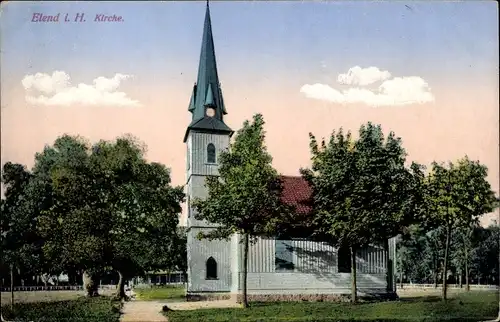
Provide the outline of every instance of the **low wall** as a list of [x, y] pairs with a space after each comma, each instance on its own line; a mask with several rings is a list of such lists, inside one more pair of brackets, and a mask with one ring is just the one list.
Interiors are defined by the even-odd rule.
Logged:
[[[409, 284], [403, 283], [401, 288], [401, 284], [397, 283], [397, 286], [396, 284], [398, 290], [405, 289], [433, 289], [435, 288], [434, 284]], [[471, 290], [475, 289], [480, 290], [494, 290], [499, 288], [498, 285], [486, 285], [470, 284], [469, 286]], [[450, 289], [460, 289], [460, 286], [456, 284], [449, 284], [446, 286]], [[442, 284], [438, 284], [437, 287], [438, 289], [442, 287]], [[462, 289], [466, 287], [464, 283], [462, 287]]]
[[228, 300], [232, 299], [232, 298], [231, 294], [227, 293], [207, 293], [189, 294], [189, 292], [186, 296], [186, 300], [190, 302], [199, 301], [211, 301]]
[[[248, 294], [247, 298], [249, 302], [299, 302], [303, 301], [314, 302], [346, 302], [350, 301], [350, 295], [346, 294]], [[206, 301], [229, 300], [233, 300], [238, 303], [242, 303], [243, 297], [241, 294], [215, 293], [204, 293], [199, 294], [187, 294], [186, 299], [189, 301]], [[385, 293], [383, 294], [373, 294], [369, 295], [361, 294], [359, 296], [359, 301], [384, 300], [392, 300], [397, 299], [397, 293]]]

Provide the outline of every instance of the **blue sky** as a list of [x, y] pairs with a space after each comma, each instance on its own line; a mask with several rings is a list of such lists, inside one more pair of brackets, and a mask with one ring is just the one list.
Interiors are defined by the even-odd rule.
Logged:
[[[308, 132], [324, 137], [340, 127], [357, 132], [361, 124], [371, 121], [402, 137], [409, 159], [428, 165], [433, 161], [453, 161], [466, 155], [489, 166], [492, 188], [499, 193], [498, 93], [498, 4], [494, 1], [406, 1], [369, 2], [347, 1], [222, 1], [211, 3], [211, 13], [218, 67], [228, 114], [225, 119], [234, 130], [257, 112], [264, 115], [266, 122], [266, 143], [273, 158], [273, 164], [280, 173], [298, 176], [298, 168], [310, 165]], [[203, 1], [163, 2], [10, 2], [2, 4], [0, 25], [2, 53], [1, 58], [2, 115], [1, 158], [31, 166], [35, 153], [64, 133], [84, 136], [92, 141], [115, 138], [126, 133], [134, 134], [148, 146], [148, 158], [171, 167], [173, 184], [183, 184], [185, 179], [185, 148], [182, 138], [191, 119], [187, 109], [197, 71], [205, 9]], [[87, 21], [83, 23], [35, 23], [30, 20], [35, 12], [50, 15], [84, 13]], [[91, 21], [96, 14], [121, 15], [124, 22], [100, 23]]]
[[[322, 72], [321, 62], [339, 72], [354, 64], [363, 65], [388, 66], [394, 74], [428, 74], [439, 79], [440, 75], [463, 77], [465, 72], [469, 77], [481, 76], [492, 67], [491, 60], [498, 55], [497, 3], [492, 1], [440, 2], [435, 1], [417, 2], [334, 2], [301, 1], [279, 2], [226, 2], [212, 2], [211, 12], [218, 58], [226, 63], [221, 68], [231, 69], [244, 68], [250, 59], [254, 68], [299, 74]], [[68, 2], [26, 3], [11, 1], [2, 7], [2, 45], [5, 77], [11, 72], [28, 72], [32, 69], [57, 69], [93, 72], [94, 68], [102, 72], [127, 69], [131, 74], [153, 73], [155, 77], [163, 77], [160, 72], [182, 70], [193, 73], [196, 66], [192, 63], [198, 56], [200, 36], [205, 7], [203, 2]], [[124, 17], [124, 23], [33, 23], [29, 21], [34, 12], [49, 14], [84, 12], [88, 21], [98, 13], [116, 14]]]

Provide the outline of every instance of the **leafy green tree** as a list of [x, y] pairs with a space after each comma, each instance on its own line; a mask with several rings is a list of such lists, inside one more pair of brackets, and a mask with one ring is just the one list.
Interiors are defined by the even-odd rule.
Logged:
[[171, 187], [170, 171], [165, 166], [158, 163], [147, 163], [144, 157], [145, 147], [133, 137], [122, 137], [113, 142], [102, 141], [95, 145], [90, 159], [92, 166], [100, 175], [101, 181], [99, 186], [105, 189], [106, 203], [112, 218], [112, 228], [109, 232], [108, 240], [112, 255], [110, 266], [119, 273], [119, 278], [117, 297], [125, 298], [124, 283], [129, 279], [148, 270], [170, 268], [176, 264], [176, 243], [179, 239], [177, 235], [178, 215], [181, 211], [180, 204], [183, 200], [184, 194], [181, 187]]
[[438, 163], [434, 162], [432, 166], [432, 172], [429, 177], [428, 185], [430, 193], [429, 196], [429, 203], [431, 206], [433, 217], [431, 220], [444, 229], [446, 238], [444, 248], [443, 266], [442, 297], [443, 301], [447, 299], [447, 276], [451, 237], [452, 230], [457, 226], [460, 214], [457, 201], [459, 197], [457, 194], [459, 189], [453, 187], [459, 185], [459, 177], [451, 162], [448, 169]]
[[385, 138], [381, 127], [369, 123], [360, 127], [358, 140], [354, 141], [349, 131], [345, 136], [342, 130], [332, 134], [328, 143], [324, 141], [319, 145], [314, 136], [310, 133], [312, 158], [312, 169], [301, 170], [303, 175], [313, 188], [314, 218], [316, 234], [337, 246], [350, 248], [351, 258], [352, 301], [357, 302], [356, 269], [356, 251], [362, 247], [375, 243], [382, 243], [386, 245], [388, 239], [397, 235], [407, 226], [416, 220], [414, 210], [420, 208], [422, 175], [421, 166], [414, 163], [409, 170], [405, 167], [406, 155], [400, 140], [392, 132]]
[[458, 203], [460, 210], [459, 225], [462, 231], [461, 248], [462, 246], [463, 262], [465, 267], [466, 291], [470, 291], [469, 282], [470, 253], [473, 247], [473, 243], [474, 231], [478, 224], [479, 218], [483, 214], [491, 212], [499, 206], [498, 200], [487, 179], [488, 173], [487, 167], [478, 161], [472, 161], [467, 156], [457, 161], [457, 167], [458, 175], [461, 184], [459, 186], [460, 190]]
[[43, 250], [44, 254], [53, 265], [52, 269], [65, 271], [69, 268], [75, 268], [83, 274], [84, 287], [89, 296], [97, 295], [97, 273], [103, 268], [108, 257], [106, 233], [111, 228], [111, 219], [103, 204], [101, 197], [102, 193], [95, 191], [96, 184], [94, 178], [90, 175], [93, 171], [89, 158], [91, 152], [90, 145], [83, 138], [64, 135], [56, 140], [52, 146], [46, 146], [42, 152], [35, 155], [35, 164], [33, 168], [33, 178], [29, 188], [29, 200], [32, 212], [40, 214], [37, 228], [44, 239]]
[[179, 226], [177, 230], [177, 241], [175, 242], [176, 250], [174, 254], [175, 255], [174, 264], [175, 269], [183, 273], [184, 279], [185, 281], [187, 277], [187, 232], [185, 227]]
[[46, 200], [40, 203], [42, 216], [39, 222], [39, 228], [45, 238], [44, 253], [56, 264], [66, 271], [70, 269], [83, 271], [84, 286], [89, 296], [97, 295], [97, 278], [101, 273], [110, 269], [117, 271], [120, 277], [117, 289], [117, 297], [124, 298], [124, 284], [126, 280], [146, 270], [172, 262], [176, 231], [183, 194], [182, 189], [171, 187], [169, 170], [161, 164], [147, 162], [144, 157], [145, 148], [135, 138], [127, 136], [118, 139], [114, 142], [101, 141], [92, 146], [82, 139], [65, 135], [57, 139], [53, 146], [46, 147], [42, 153], [37, 155], [34, 170], [35, 175], [33, 200]]
[[36, 233], [36, 218], [32, 214], [25, 211], [25, 201], [27, 194], [26, 189], [31, 179], [31, 175], [24, 165], [8, 162], [3, 165], [2, 172], [2, 182], [5, 188], [5, 199], [2, 199], [1, 208], [2, 215], [0, 222], [2, 232], [2, 236], [1, 251], [2, 249], [1, 263], [3, 267], [9, 267], [11, 284], [11, 300], [13, 300], [14, 272], [36, 274], [40, 272], [41, 264], [40, 236]]
[[403, 277], [407, 276], [410, 281], [422, 279], [422, 275], [426, 273], [429, 270], [422, 263], [422, 253], [424, 252], [426, 239], [421, 227], [417, 224], [413, 224], [403, 231], [403, 233], [399, 236], [397, 244], [397, 266], [400, 276], [400, 288], [403, 288]]
[[475, 277], [478, 280], [483, 280], [487, 283], [491, 283], [498, 284], [499, 268], [498, 255], [499, 257], [500, 226], [496, 225], [492, 225], [485, 229], [478, 228], [475, 236], [476, 242], [471, 252], [471, 275]]
[[[443, 274], [442, 299], [447, 300], [447, 276], [450, 252], [451, 236], [453, 231], [458, 227], [471, 227], [478, 219], [481, 215], [492, 211], [497, 203], [497, 199], [494, 194], [489, 183], [486, 179], [487, 173], [487, 168], [478, 162], [471, 162], [467, 157], [455, 163], [451, 163], [446, 167], [438, 163], [434, 162], [432, 167], [432, 171], [429, 176], [428, 185], [428, 203], [432, 217], [428, 219], [445, 230], [446, 238], [444, 250], [443, 265]], [[470, 249], [466, 248], [464, 254], [467, 263]]]
[[457, 227], [453, 233], [450, 247], [451, 249], [451, 265], [456, 269], [459, 280], [460, 287], [464, 286], [463, 285], [462, 277], [465, 276], [466, 291], [470, 291], [470, 285], [471, 266], [479, 258], [475, 258], [478, 249], [487, 237], [487, 233], [484, 228], [478, 226], [477, 223], [473, 223], [471, 226]]
[[432, 274], [432, 280], [435, 288], [437, 288], [439, 279], [441, 274], [441, 281], [443, 278], [443, 266], [444, 252], [446, 240], [446, 235], [445, 231], [442, 227], [438, 227], [428, 232], [425, 235], [425, 243], [424, 262], [430, 270]]
[[243, 306], [248, 307], [247, 294], [247, 275], [249, 242], [253, 241], [257, 236], [275, 233], [275, 224], [279, 222], [285, 208], [281, 201], [282, 186], [277, 172], [271, 165], [272, 158], [267, 151], [264, 141], [265, 136], [264, 127], [264, 121], [262, 115], [258, 114], [253, 117], [253, 123], [246, 121], [237, 134], [234, 142], [228, 151], [221, 151], [219, 159], [219, 177], [215, 176], [207, 178], [208, 197], [204, 200], [198, 199], [193, 200], [193, 205], [197, 213], [195, 217], [200, 220], [206, 220], [212, 223], [218, 224], [218, 227], [206, 234], [201, 234], [198, 238], [219, 239], [227, 239], [235, 233], [242, 235], [243, 249]]

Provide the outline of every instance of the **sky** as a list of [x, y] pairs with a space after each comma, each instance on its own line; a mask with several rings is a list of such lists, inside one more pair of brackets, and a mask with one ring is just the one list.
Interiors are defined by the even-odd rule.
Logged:
[[[381, 125], [385, 133], [392, 131], [402, 139], [410, 160], [429, 166], [432, 161], [445, 162], [454, 161], [467, 155], [489, 167], [489, 180], [494, 190], [499, 194], [499, 86], [498, 5], [496, 1], [467, 1], [459, 2], [409, 1], [373, 2], [351, 1], [253, 1], [241, 2], [219, 1], [210, 4], [218, 71], [227, 111], [225, 122], [236, 130], [255, 113], [262, 113], [266, 122], [266, 142], [276, 170], [285, 175], [299, 175], [299, 168], [310, 166], [309, 131], [318, 137], [326, 137], [341, 127], [356, 134], [360, 126], [369, 121]], [[126, 133], [134, 134], [148, 146], [147, 158], [171, 167], [173, 185], [185, 184], [185, 149], [183, 137], [191, 116], [187, 109], [197, 72], [206, 2], [197, 1], [181, 2], [26, 2], [2, 1], [0, 16], [1, 48], [1, 159], [33, 166], [34, 154], [63, 134], [80, 135], [93, 142], [103, 139], [111, 140]], [[485, 226], [499, 216], [498, 212], [482, 217]], [[99, 21], [99, 15], [121, 17], [120, 21]], [[59, 14], [58, 22], [35, 21]], [[86, 21], [75, 20], [77, 14]]]

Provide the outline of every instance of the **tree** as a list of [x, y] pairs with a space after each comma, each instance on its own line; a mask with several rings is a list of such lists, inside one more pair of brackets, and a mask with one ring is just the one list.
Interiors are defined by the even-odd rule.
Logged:
[[1, 208], [2, 215], [0, 224], [2, 232], [2, 267], [9, 267], [11, 284], [11, 304], [13, 304], [13, 298], [14, 274], [16, 270], [20, 273], [35, 273], [39, 271], [41, 258], [40, 253], [40, 238], [36, 232], [36, 218], [30, 213], [25, 211], [25, 201], [27, 194], [26, 188], [31, 180], [31, 175], [24, 165], [8, 162], [3, 165], [2, 172], [2, 182], [5, 186], [5, 199], [2, 199]]
[[185, 281], [187, 278], [187, 233], [185, 227], [179, 226], [177, 230], [177, 240], [175, 244], [176, 247], [174, 263], [174, 267], [183, 274]]
[[475, 227], [477, 227], [479, 218], [483, 214], [491, 212], [498, 207], [498, 200], [487, 179], [488, 171], [487, 167], [483, 165], [478, 161], [472, 161], [467, 156], [457, 161], [457, 165], [458, 177], [460, 181], [459, 188], [459, 198], [458, 202], [460, 210], [459, 225], [463, 231], [462, 237], [462, 243], [465, 268], [466, 286], [466, 290], [470, 291], [469, 282], [469, 275], [470, 255], [474, 234]]
[[51, 263], [51, 269], [63, 271], [73, 268], [83, 274], [84, 287], [88, 296], [97, 296], [97, 275], [105, 265], [108, 255], [106, 232], [111, 228], [111, 218], [101, 198], [103, 194], [103, 189], [95, 190], [99, 187], [97, 176], [93, 177], [94, 170], [90, 165], [90, 157], [91, 151], [90, 144], [82, 138], [65, 135], [57, 139], [52, 146], [46, 146], [42, 152], [35, 155], [35, 163], [33, 169], [33, 179], [30, 183], [29, 190], [29, 201], [32, 212], [39, 214], [38, 229], [44, 239], [43, 250], [45, 256]]
[[475, 235], [476, 243], [471, 252], [471, 275], [473, 276], [478, 280], [483, 280], [488, 283], [498, 284], [499, 272], [499, 264], [497, 259], [499, 252], [500, 226], [492, 225], [487, 228], [478, 228]]
[[413, 224], [403, 231], [403, 233], [399, 236], [397, 244], [398, 269], [400, 274], [400, 288], [403, 288], [403, 275], [406, 275], [410, 282], [417, 282], [424, 280], [427, 276], [434, 262], [427, 259], [434, 258], [426, 256], [425, 250], [426, 251], [427, 236], [418, 224]]
[[[446, 167], [438, 163], [434, 162], [432, 166], [432, 171], [429, 176], [428, 183], [428, 203], [432, 216], [428, 219], [445, 230], [446, 237], [443, 262], [443, 276], [442, 297], [443, 301], [447, 299], [447, 280], [448, 264], [450, 253], [451, 236], [454, 229], [458, 227], [466, 227], [471, 230], [480, 215], [490, 212], [496, 207], [497, 200], [486, 178], [487, 174], [487, 168], [478, 162], [472, 162], [466, 157], [455, 164], [451, 163]], [[468, 246], [464, 251], [465, 261], [468, 262], [469, 250]]]
[[349, 131], [345, 136], [342, 129], [337, 133], [333, 132], [328, 143], [324, 141], [319, 145], [314, 136], [310, 133], [312, 160], [312, 169], [303, 169], [302, 173], [313, 189], [314, 219], [316, 234], [339, 247], [349, 247], [351, 255], [351, 302], [357, 302], [356, 269], [356, 250], [372, 243], [382, 243], [386, 245], [388, 239], [398, 234], [414, 220], [414, 209], [420, 208], [418, 200], [422, 199], [420, 190], [422, 178], [421, 166], [413, 163], [410, 170], [405, 167], [405, 153], [400, 140], [392, 132], [385, 138], [380, 126], [369, 123], [360, 128], [358, 140], [354, 142]]
[[93, 152], [91, 156], [91, 164], [101, 179], [100, 186], [105, 187], [106, 207], [110, 213], [112, 220], [112, 226], [108, 238], [111, 255], [110, 265], [119, 275], [117, 298], [125, 298], [124, 283], [129, 279], [148, 270], [174, 267], [177, 262], [177, 242], [181, 242], [177, 234], [178, 215], [181, 211], [180, 203], [184, 200], [184, 194], [181, 187], [171, 187], [170, 170], [160, 163], [149, 163], [144, 159], [145, 147], [133, 137], [127, 136], [118, 139], [114, 142], [101, 141], [92, 148]]
[[453, 167], [451, 162], [449, 170], [434, 161], [428, 184], [430, 193], [429, 197], [433, 216], [432, 220], [444, 229], [446, 238], [445, 241], [443, 264], [442, 299], [447, 300], [447, 281], [448, 263], [452, 229], [458, 224], [459, 210], [457, 203], [458, 197], [458, 188], [453, 189], [453, 185], [459, 185], [457, 173]]
[[242, 129], [239, 130], [235, 139], [229, 150], [220, 152], [219, 177], [214, 176], [206, 178], [206, 185], [208, 189], [208, 196], [205, 200], [197, 199], [193, 200], [193, 206], [197, 213], [195, 217], [200, 220], [206, 220], [212, 223], [218, 224], [218, 227], [208, 233], [199, 235], [199, 238], [218, 239], [227, 239], [235, 233], [242, 235], [243, 249], [243, 306], [248, 308], [247, 291], [247, 275], [249, 242], [253, 242], [258, 235], [272, 234], [276, 223], [284, 212], [284, 206], [281, 201], [282, 186], [277, 172], [271, 165], [272, 158], [268, 153], [264, 143], [265, 135], [264, 128], [264, 121], [262, 115], [258, 114], [253, 117], [253, 123], [245, 121]]
[[[482, 247], [489, 235], [489, 230], [479, 226], [476, 222], [469, 226], [457, 227], [452, 235], [451, 250], [451, 265], [455, 267], [459, 275], [460, 287], [462, 287], [462, 276], [465, 276], [465, 290], [470, 291], [471, 268], [474, 273], [477, 267], [491, 269], [486, 262], [482, 262], [483, 256]], [[480, 268], [477, 272], [479, 273]]]
[[64, 135], [57, 139], [52, 147], [46, 147], [42, 153], [37, 155], [34, 170], [35, 175], [33, 200], [45, 200], [41, 213], [39, 228], [45, 238], [44, 253], [63, 270], [74, 269], [83, 271], [84, 285], [89, 296], [97, 295], [97, 277], [102, 272], [111, 269], [117, 271], [120, 277], [117, 289], [117, 297], [124, 298], [124, 284], [127, 279], [148, 269], [169, 264], [175, 250], [176, 230], [183, 195], [182, 188], [171, 188], [169, 170], [161, 164], [147, 162], [144, 157], [145, 147], [134, 138], [129, 136], [119, 138], [114, 142], [101, 141], [92, 146], [81, 138]]
[[432, 273], [432, 280], [435, 288], [437, 288], [440, 275], [441, 270], [441, 279], [444, 279], [445, 276], [443, 272], [443, 267], [444, 251], [446, 243], [446, 231], [442, 227], [438, 227], [428, 232], [425, 235], [425, 249], [424, 258], [427, 265]]

